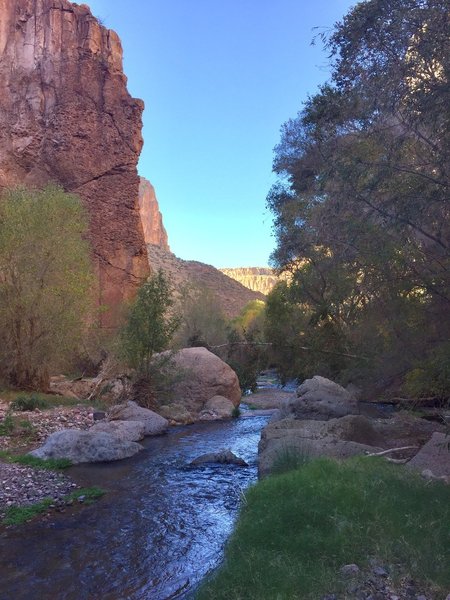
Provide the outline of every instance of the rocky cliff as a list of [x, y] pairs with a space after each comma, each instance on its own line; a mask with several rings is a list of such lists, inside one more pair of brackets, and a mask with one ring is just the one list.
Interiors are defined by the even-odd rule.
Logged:
[[252, 267], [244, 267], [240, 268], [228, 268], [220, 269], [222, 273], [235, 280], [251, 290], [266, 295], [270, 292], [279, 280], [272, 269], [268, 268]]
[[117, 34], [100, 25], [86, 5], [73, 4], [65, 0], [0, 0], [0, 188], [20, 184], [40, 186], [49, 181], [59, 182], [66, 190], [79, 194], [88, 209], [93, 260], [98, 278], [98, 302], [111, 308], [102, 315], [103, 326], [115, 325], [117, 316], [115, 311], [122, 300], [128, 298], [149, 270], [138, 206], [139, 182], [136, 166], [142, 145], [141, 128], [142, 101], [132, 98], [127, 91], [127, 81], [122, 69], [122, 48]]
[[219, 270], [212, 266], [200, 262], [183, 260], [155, 245], [147, 245], [149, 260], [152, 270], [162, 269], [169, 277], [172, 284], [176, 290], [180, 290], [184, 285], [188, 284], [209, 289], [215, 296], [224, 314], [229, 318], [236, 317], [247, 303], [256, 299], [265, 300], [264, 296], [258, 292], [251, 291], [233, 279], [225, 275]]
[[160, 211], [154, 188], [149, 181], [141, 176], [139, 190], [139, 200], [140, 214], [144, 233], [145, 243], [156, 245], [170, 253], [170, 248], [168, 242], [168, 236], [163, 223], [162, 215]]

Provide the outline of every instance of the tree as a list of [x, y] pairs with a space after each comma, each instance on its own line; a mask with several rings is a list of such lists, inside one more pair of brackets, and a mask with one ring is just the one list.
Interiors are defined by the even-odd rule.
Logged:
[[[292, 274], [287, 301], [303, 311], [305, 318], [300, 334], [309, 337], [311, 343], [320, 339], [324, 349], [369, 356], [374, 378], [383, 372], [385, 380], [403, 375], [434, 346], [444, 343], [450, 332], [444, 323], [450, 323], [449, 184], [449, 70], [448, 3], [441, 0], [369, 0], [356, 5], [325, 41], [332, 57], [332, 79], [310, 98], [296, 118], [283, 125], [281, 142], [275, 149], [274, 168], [280, 179], [267, 198], [274, 215], [278, 246], [272, 259], [277, 267]], [[337, 370], [352, 369], [348, 361]]]
[[175, 341], [178, 347], [204, 346], [208, 348], [212, 346], [224, 343], [227, 335], [227, 320], [222, 311], [216, 297], [212, 291], [206, 287], [190, 285], [188, 284], [183, 291], [180, 303], [181, 322], [179, 331], [177, 333]]
[[87, 221], [85, 212], [78, 197], [64, 192], [60, 187], [50, 185], [42, 190], [19, 188], [4, 192], [0, 202], [0, 369], [3, 376], [12, 385], [23, 388], [43, 389], [47, 388], [49, 369], [61, 366], [76, 349], [85, 328], [91, 300], [92, 279], [88, 244], [86, 240]]
[[174, 302], [172, 296], [172, 287], [161, 269], [157, 273], [151, 276], [140, 288], [135, 299], [129, 307], [127, 318], [120, 336], [121, 352], [130, 366], [137, 370], [138, 376], [149, 378], [153, 372], [152, 361], [154, 354], [162, 352], [167, 349], [172, 338], [180, 322], [179, 317], [171, 312]]

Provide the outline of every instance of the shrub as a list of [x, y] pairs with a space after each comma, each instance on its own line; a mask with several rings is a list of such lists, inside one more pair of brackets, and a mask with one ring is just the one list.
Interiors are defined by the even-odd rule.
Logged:
[[16, 399], [11, 403], [10, 408], [16, 411], [32, 411], [37, 408], [40, 409], [49, 407], [48, 401], [43, 397], [38, 394], [34, 393], [30, 395], [22, 394], [16, 397]]

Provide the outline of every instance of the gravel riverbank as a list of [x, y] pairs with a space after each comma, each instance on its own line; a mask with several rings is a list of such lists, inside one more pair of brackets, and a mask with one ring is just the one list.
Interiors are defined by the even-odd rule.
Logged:
[[[47, 410], [39, 410], [8, 413], [8, 403], [0, 401], [0, 425], [4, 420], [6, 415], [10, 414], [18, 426], [10, 435], [0, 435], [0, 451], [15, 453], [25, 453], [41, 445], [50, 434], [61, 429], [78, 429], [87, 430], [93, 423], [93, 408], [84, 406], [58, 407]], [[4, 515], [6, 510], [12, 506], [25, 506], [37, 503], [49, 497], [57, 508], [64, 505], [63, 498], [79, 487], [68, 476], [56, 471], [40, 469], [5, 462], [0, 458], [0, 520]], [[23, 422], [27, 422], [31, 425], [23, 427]]]

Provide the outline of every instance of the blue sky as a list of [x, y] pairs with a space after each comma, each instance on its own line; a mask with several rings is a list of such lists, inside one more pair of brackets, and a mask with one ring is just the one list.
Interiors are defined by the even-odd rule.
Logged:
[[172, 251], [181, 258], [201, 261], [219, 267], [267, 265], [275, 243], [271, 230], [272, 218], [265, 206], [265, 199], [274, 179], [271, 172], [274, 146], [278, 143], [281, 124], [297, 114], [303, 102], [328, 76], [328, 61], [320, 43], [310, 46], [316, 31], [329, 29], [356, 3], [349, 0], [130, 0], [90, 0], [89, 4], [93, 13], [120, 36], [124, 50], [124, 68], [130, 93], [144, 100], [144, 146], [139, 165], [140, 174], [150, 180], [155, 187]]

